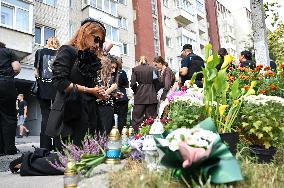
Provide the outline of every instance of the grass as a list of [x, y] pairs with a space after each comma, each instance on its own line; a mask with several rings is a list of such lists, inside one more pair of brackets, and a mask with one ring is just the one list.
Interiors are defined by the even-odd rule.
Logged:
[[[277, 151], [275, 158], [273, 162], [268, 164], [259, 164], [255, 162], [255, 158], [250, 157], [248, 148], [244, 146], [241, 146], [239, 151], [236, 156], [240, 163], [244, 180], [243, 182], [239, 182], [231, 185], [210, 185], [208, 182], [201, 185], [196, 184], [191, 187], [198, 188], [284, 188], [284, 147], [280, 147]], [[173, 178], [171, 174], [170, 170], [165, 170], [161, 172], [149, 172], [148, 170], [144, 169], [141, 163], [133, 161], [128, 161], [126, 168], [120, 171], [115, 172], [110, 175], [111, 188], [184, 188], [188, 187], [183, 181]]]

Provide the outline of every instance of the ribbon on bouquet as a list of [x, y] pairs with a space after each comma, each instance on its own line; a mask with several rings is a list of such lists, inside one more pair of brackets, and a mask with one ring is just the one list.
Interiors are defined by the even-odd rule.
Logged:
[[[207, 118], [193, 128], [200, 128], [214, 132], [217, 136], [212, 146], [210, 154], [206, 158], [196, 162], [194, 161], [188, 168], [183, 168], [184, 158], [179, 150], [173, 151], [168, 148], [170, 147], [163, 146], [159, 143], [159, 139], [157, 139], [157, 145], [165, 154], [161, 160], [161, 164], [167, 167], [174, 168], [174, 176], [181, 176], [187, 179], [190, 178], [199, 178], [199, 176], [209, 178], [211, 183], [218, 184], [229, 183], [243, 180], [243, 179], [238, 161], [235, 158], [231, 153], [226, 145], [222, 141], [211, 118]], [[164, 138], [171, 132], [163, 134]]]

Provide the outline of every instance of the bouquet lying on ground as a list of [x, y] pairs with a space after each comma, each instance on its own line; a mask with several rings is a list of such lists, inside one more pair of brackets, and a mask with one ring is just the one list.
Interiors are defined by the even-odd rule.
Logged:
[[206, 130], [199, 128], [195, 128], [189, 129], [185, 128], [181, 128], [175, 130], [168, 135], [167, 135], [166, 139], [158, 139], [160, 143], [163, 147], [168, 147], [172, 152], [179, 150], [184, 160], [183, 164], [183, 168], [190, 167], [192, 163], [197, 162], [201, 161], [200, 160], [208, 158], [211, 152], [212, 146], [214, 142], [217, 138], [217, 134], [216, 134], [211, 131]]
[[165, 136], [165, 139], [156, 138], [158, 142], [158, 147], [165, 153], [160, 163], [167, 167], [174, 168], [177, 176], [181, 176], [184, 180], [189, 178], [198, 179], [199, 176], [209, 178], [212, 183], [220, 184], [243, 180], [240, 169], [237, 161], [230, 152], [226, 145], [222, 143], [220, 136], [216, 133], [216, 128], [211, 118], [206, 119], [191, 129], [181, 128], [174, 131]]

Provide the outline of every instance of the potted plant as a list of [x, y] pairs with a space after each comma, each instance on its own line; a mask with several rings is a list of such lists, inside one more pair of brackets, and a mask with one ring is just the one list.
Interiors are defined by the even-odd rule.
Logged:
[[233, 57], [229, 55], [224, 57], [224, 62], [222, 66], [220, 71], [217, 71], [216, 67], [219, 63], [219, 58], [217, 54], [213, 51], [213, 55], [209, 56], [209, 53], [212, 47], [210, 44], [205, 46], [205, 56], [206, 62], [205, 67], [202, 71], [204, 77], [203, 81], [204, 97], [205, 108], [208, 116], [212, 118], [216, 125], [218, 131], [223, 141], [229, 145], [230, 150], [234, 155], [236, 152], [236, 147], [239, 140], [239, 134], [236, 129], [235, 121], [239, 111], [242, 101], [242, 97], [255, 93], [254, 88], [257, 82], [252, 82], [247, 90], [241, 89], [239, 87], [239, 79], [230, 79], [227, 74], [228, 70], [227, 69], [232, 61]]
[[241, 128], [241, 132], [245, 137], [251, 144], [250, 149], [252, 154], [256, 155], [259, 162], [270, 162], [275, 154], [277, 145], [284, 139], [284, 99], [280, 97], [275, 96], [257, 95], [252, 95], [250, 96], [244, 97], [243, 105], [240, 111], [240, 115], [239, 124]]

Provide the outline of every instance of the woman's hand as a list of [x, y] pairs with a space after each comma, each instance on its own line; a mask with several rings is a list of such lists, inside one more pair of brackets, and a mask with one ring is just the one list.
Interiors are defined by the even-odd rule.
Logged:
[[108, 96], [105, 91], [104, 87], [97, 87], [93, 88], [88, 88], [87, 91], [88, 93], [95, 96], [99, 99], [103, 99], [103, 100], [107, 99]]

